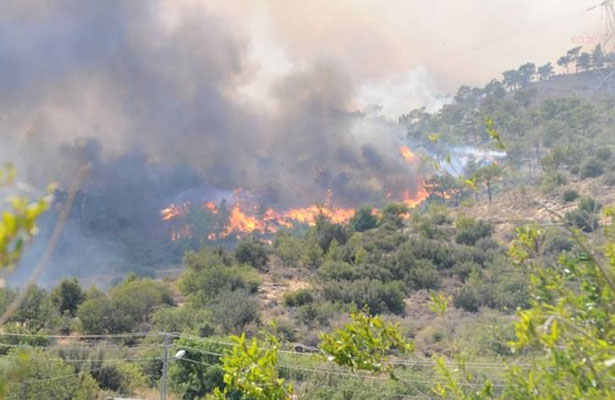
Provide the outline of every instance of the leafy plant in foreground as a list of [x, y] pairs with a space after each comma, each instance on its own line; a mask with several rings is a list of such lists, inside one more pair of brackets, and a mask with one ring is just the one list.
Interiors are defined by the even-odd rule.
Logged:
[[233, 336], [232, 339], [234, 343], [232, 351], [221, 358], [223, 366], [225, 387], [223, 391], [218, 388], [207, 398], [213, 400], [222, 400], [230, 398], [231, 393], [238, 392], [245, 398], [252, 400], [290, 400], [293, 392], [292, 385], [286, 385], [284, 379], [278, 377], [278, 341], [274, 338], [270, 338], [271, 348], [262, 348], [254, 337], [250, 342], [243, 333], [241, 336]]
[[386, 322], [379, 316], [370, 316], [365, 312], [351, 313], [352, 322], [330, 334], [322, 334], [320, 348], [330, 360], [341, 366], [349, 367], [352, 371], [361, 370], [378, 373], [387, 372], [393, 377], [393, 366], [388, 362], [388, 358], [392, 351], [396, 350], [402, 353], [412, 353], [415, 346], [400, 334], [398, 325]]
[[606, 243], [597, 255], [577, 229], [568, 228], [581, 251], [574, 254], [563, 254], [556, 265], [547, 265], [542, 255], [543, 231], [535, 227], [520, 228], [515, 242], [510, 252], [511, 258], [520, 265], [525, 265], [530, 271], [531, 308], [517, 312], [518, 320], [515, 324], [516, 339], [509, 344], [513, 351], [532, 350], [530, 362], [526, 368], [512, 366], [508, 368], [507, 380], [498, 394], [494, 394], [493, 385], [487, 382], [481, 389], [470, 385], [464, 386], [459, 374], [455, 374], [440, 360], [438, 370], [445, 383], [438, 385], [433, 391], [442, 398], [463, 400], [470, 399], [528, 399], [533, 400], [578, 399], [594, 400], [615, 398], [615, 275], [615, 208], [609, 207], [604, 211], [611, 222], [604, 228]]

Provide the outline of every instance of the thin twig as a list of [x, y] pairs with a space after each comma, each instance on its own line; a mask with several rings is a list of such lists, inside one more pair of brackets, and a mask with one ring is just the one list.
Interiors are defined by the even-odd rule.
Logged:
[[8, 154], [8, 160], [12, 159], [15, 154], [19, 152], [22, 147], [28, 140], [28, 139], [34, 135], [38, 128], [39, 122], [41, 118], [39, 113], [33, 120], [29, 126], [27, 130], [26, 130], [19, 136], [17, 141], [11, 149]]
[[[612, 291], [615, 292], [615, 283], [611, 278], [607, 270], [604, 266], [587, 246], [582, 239], [578, 233], [570, 227], [568, 223], [565, 223], [563, 227], [566, 231], [570, 233], [575, 241], [581, 248], [585, 253], [598, 268], [604, 277]], [[541, 203], [536, 202], [548, 212], [553, 215], [562, 222], [566, 222], [565, 218], [560, 214]]]
[[30, 287], [37, 281], [52, 256], [55, 249], [60, 238], [76, 196], [77, 191], [82, 184], [89, 170], [90, 166], [86, 164], [81, 167], [74, 179], [70, 189], [69, 194], [45, 251], [22, 289], [0, 318], [0, 327], [4, 325], [13, 314], [20, 306], [24, 300]]

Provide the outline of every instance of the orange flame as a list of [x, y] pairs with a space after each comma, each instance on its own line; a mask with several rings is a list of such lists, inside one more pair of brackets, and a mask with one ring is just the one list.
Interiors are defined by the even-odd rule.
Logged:
[[335, 223], [344, 223], [349, 221], [354, 215], [355, 209], [337, 208], [316, 205], [312, 205], [307, 207], [291, 209], [280, 214], [277, 221], [285, 221], [286, 224], [292, 224], [291, 221], [294, 221], [312, 226], [315, 224], [318, 216], [323, 215]]
[[425, 187], [425, 185], [422, 180], [415, 194], [412, 194], [408, 189], [402, 193], [402, 200], [409, 208], [413, 208], [419, 205], [429, 197], [429, 194]]
[[247, 233], [255, 232], [266, 233], [275, 233], [276, 229], [272, 225], [267, 224], [265, 220], [245, 214], [240, 208], [240, 206], [236, 204], [231, 211], [229, 218], [228, 224], [223, 233], [221, 233], [220, 237], [225, 237], [234, 232]]
[[190, 202], [186, 202], [179, 206], [172, 204], [166, 208], [161, 211], [161, 220], [164, 221], [172, 220], [185, 214], [190, 207]]
[[202, 204], [201, 208], [203, 209], [207, 209], [214, 214], [216, 214], [218, 213], [217, 208], [214, 202], [213, 201], [209, 201]]
[[[241, 201], [241, 196], [246, 196], [246, 192], [239, 189], [236, 193], [236, 198], [225, 226], [218, 233], [209, 233], [206, 239], [213, 241], [233, 235], [239, 238], [244, 235], [252, 233], [273, 234], [281, 227], [291, 228], [297, 224], [303, 224], [311, 226], [315, 225], [318, 218], [321, 214], [332, 222], [337, 224], [347, 223], [354, 215], [356, 211], [352, 208], [344, 208], [327, 205], [312, 205], [280, 211], [279, 212], [270, 208], [258, 214], [258, 207], [247, 205]], [[412, 208], [423, 202], [429, 195], [422, 181], [416, 191], [407, 190], [400, 194], [401, 199], [408, 207]], [[173, 204], [161, 211], [162, 220], [167, 221], [184, 216], [192, 205], [187, 201], [180, 206]], [[171, 233], [171, 239], [175, 241], [193, 236], [187, 223], [185, 226], [173, 229]], [[215, 203], [210, 201], [201, 204], [201, 208], [208, 211], [217, 216], [219, 211]], [[331, 202], [332, 194], [329, 190], [326, 197], [327, 202]], [[373, 207], [372, 214], [377, 215], [379, 211]]]
[[402, 157], [407, 163], [414, 163], [416, 162], [418, 158], [414, 152], [413, 153], [411, 149], [404, 145], [402, 145], [399, 150]]

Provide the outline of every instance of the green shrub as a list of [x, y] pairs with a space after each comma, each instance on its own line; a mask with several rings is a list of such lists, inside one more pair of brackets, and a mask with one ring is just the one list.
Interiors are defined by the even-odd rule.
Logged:
[[602, 204], [601, 204], [590, 196], [584, 196], [580, 199], [578, 209], [590, 213], [598, 213], [602, 207]]
[[480, 239], [475, 243], [475, 247], [477, 248], [481, 251], [485, 253], [492, 251], [498, 250], [500, 247], [499, 243], [493, 238], [491, 237], [485, 237]]
[[445, 338], [445, 334], [442, 329], [439, 328], [435, 328], [432, 333], [431, 336], [431, 338], [432, 342], [436, 343], [440, 342]]
[[196, 251], [187, 251], [183, 258], [183, 262], [188, 269], [198, 271], [209, 268], [219, 266], [229, 266], [233, 263], [231, 257], [221, 249], [215, 249], [204, 247]]
[[291, 307], [297, 307], [313, 303], [314, 301], [314, 295], [310, 289], [300, 289], [296, 291], [288, 292], [284, 293], [283, 297], [283, 301], [286, 306]]
[[245, 290], [251, 293], [255, 293], [260, 284], [260, 277], [254, 269], [248, 266], [234, 266], [230, 267], [223, 265], [212, 266], [212, 267], [200, 270], [187, 270], [181, 277], [179, 281], [179, 286], [183, 294], [187, 296], [196, 305], [203, 305], [214, 299], [219, 293], [224, 291]]
[[346, 226], [331, 222], [328, 218], [323, 215], [317, 217], [315, 226], [312, 228], [312, 232], [315, 236], [315, 238], [324, 254], [328, 253], [329, 247], [334, 240], [340, 245], [344, 245], [350, 236], [350, 233]]
[[489, 237], [493, 232], [493, 226], [490, 224], [482, 220], [476, 220], [472, 218], [459, 217], [456, 222], [456, 227], [457, 231], [455, 240], [459, 244], [463, 244], [471, 246], [475, 245], [479, 239]]
[[513, 353], [508, 343], [516, 339], [514, 324], [509, 320], [501, 318], [497, 317], [485, 317], [480, 318], [475, 322], [463, 327], [463, 336], [466, 338], [463, 344], [464, 352], [472, 354], [478, 357], [485, 357], [486, 354], [491, 354], [495, 356], [511, 356]]
[[600, 147], [596, 152], [596, 158], [597, 158], [602, 161], [608, 161], [612, 156], [612, 152], [611, 148], [607, 147]]
[[110, 334], [130, 332], [138, 328], [139, 324], [149, 323], [151, 314], [156, 308], [173, 305], [172, 301], [164, 283], [147, 279], [142, 280], [129, 280], [109, 290], [108, 294], [101, 293], [96, 295], [88, 294], [87, 300], [80, 304], [76, 313], [84, 333], [89, 334]]
[[327, 261], [318, 269], [318, 275], [324, 280], [330, 281], [351, 280], [355, 280], [361, 278], [360, 274], [357, 267], [345, 262]]
[[543, 192], [549, 193], [555, 189], [555, 188], [566, 184], [566, 178], [562, 173], [558, 172], [549, 172], [544, 174], [541, 180], [541, 184]]
[[323, 281], [350, 281], [368, 278], [383, 281], [390, 281], [400, 277], [398, 275], [394, 275], [392, 271], [381, 265], [373, 263], [365, 263], [352, 265], [344, 262], [336, 262], [328, 261], [319, 268], [318, 275]]
[[425, 259], [430, 261], [440, 270], [449, 269], [454, 265], [456, 253], [454, 245], [445, 242], [420, 238], [415, 238], [399, 246], [394, 258], [395, 267], [399, 274], [403, 277], [403, 272], [411, 269], [414, 264], [414, 260], [419, 259]]
[[157, 309], [152, 316], [152, 322], [157, 331], [164, 332], [180, 332], [193, 331], [199, 329], [205, 321], [211, 319], [210, 313], [200, 308], [195, 308], [188, 306], [184, 306], [180, 307], [165, 307]]
[[145, 378], [139, 368], [133, 363], [122, 361], [118, 362], [106, 363], [99, 369], [92, 372], [92, 376], [97, 382], [101, 389], [111, 390], [112, 391], [124, 395], [133, 395], [136, 388], [143, 386], [145, 383]]
[[257, 300], [251, 297], [247, 293], [240, 291], [228, 291], [220, 294], [216, 299], [216, 303], [211, 307], [214, 318], [226, 332], [238, 333], [242, 331], [247, 324], [254, 323], [258, 323], [260, 319], [259, 312], [259, 305]]
[[328, 326], [330, 320], [336, 316], [340, 311], [340, 307], [334, 303], [326, 302], [317, 304], [313, 303], [302, 306], [297, 309], [297, 319], [304, 324], [310, 326], [316, 322], [321, 326]]
[[464, 286], [455, 293], [453, 300], [455, 307], [471, 312], [477, 312], [481, 305], [481, 301], [478, 294], [473, 288], [467, 287]]
[[304, 266], [311, 269], [315, 269], [322, 265], [324, 258], [324, 253], [322, 249], [318, 243], [314, 235], [307, 237], [304, 241], [301, 256], [301, 261]]
[[[221, 344], [215, 340], [209, 341], [194, 340], [182, 338], [176, 341], [174, 345], [178, 349], [182, 349], [186, 352], [183, 361], [171, 362], [169, 370], [169, 380], [174, 392], [177, 393], [177, 399], [204, 399], [206, 395], [216, 388], [220, 388], [224, 387], [224, 382], [223, 378], [224, 372], [220, 362], [220, 358], [217, 354], [221, 354], [228, 350], [228, 346]], [[159, 384], [159, 375], [161, 371], [160, 366], [156, 369], [152, 368], [151, 376], [156, 384]], [[186, 360], [192, 360], [192, 362], [184, 361]]]
[[279, 256], [285, 266], [290, 267], [297, 267], [301, 258], [302, 248], [302, 244], [300, 240], [294, 237], [289, 234], [278, 234], [276, 238], [274, 243], [277, 255]]
[[580, 169], [580, 173], [582, 178], [588, 178], [600, 176], [605, 172], [601, 164], [597, 160], [593, 159], [588, 159], [582, 163]]
[[456, 263], [452, 269], [454, 274], [460, 279], [464, 281], [469, 277], [472, 272], [476, 271], [480, 271], [481, 268], [480, 265], [472, 261], [463, 261], [465, 262]]
[[367, 278], [378, 280], [384, 282], [400, 279], [400, 277], [396, 275], [389, 269], [389, 265], [383, 263], [384, 265], [373, 263], [364, 263], [356, 266], [357, 271], [358, 275], [358, 279]]
[[528, 291], [528, 282], [525, 277], [517, 273], [504, 273], [496, 279], [497, 283], [493, 292], [493, 299], [491, 304], [487, 303], [486, 305], [504, 312], [511, 312], [519, 308], [527, 308], [530, 302], [530, 297]]
[[[21, 324], [26, 329], [30, 331], [38, 331], [42, 329], [52, 329], [58, 321], [59, 314], [53, 304], [49, 295], [46, 290], [36, 285], [31, 285], [26, 290], [26, 294], [16, 311], [12, 315], [9, 321]], [[6, 298], [2, 300], [8, 300]]]
[[35, 400], [42, 399], [96, 399], [99, 392], [99, 387], [88, 372], [78, 374], [73, 366], [55, 356], [53, 352], [34, 349], [20, 348], [22, 349], [13, 349], [5, 359], [2, 366], [2, 391], [1, 398], [6, 399]]
[[440, 274], [435, 265], [431, 261], [424, 259], [419, 259], [414, 262], [413, 266], [407, 273], [407, 283], [414, 289], [437, 289], [440, 285]]
[[453, 265], [457, 263], [469, 261], [475, 262], [481, 266], [485, 266], [488, 262], [493, 252], [487, 253], [479, 248], [472, 246], [459, 245], [454, 247], [454, 251], [452, 255], [453, 259]]
[[405, 297], [403, 282], [397, 281], [383, 283], [381, 281], [366, 279], [349, 282], [329, 282], [324, 285], [323, 290], [325, 299], [333, 302], [338, 301], [349, 304], [354, 304], [360, 309], [364, 307], [368, 307], [371, 313], [376, 314], [388, 312], [399, 314], [404, 314], [405, 310], [404, 296]]
[[573, 247], [573, 242], [569, 234], [554, 229], [552, 230], [548, 230], [545, 234], [544, 249], [547, 254], [559, 255], [561, 253], [566, 251], [570, 251]]
[[130, 332], [135, 323], [122, 324], [114, 320], [112, 306], [109, 300], [105, 297], [101, 298], [89, 298], [80, 305], [77, 310], [77, 316], [81, 324], [82, 332], [86, 334], [93, 334], [97, 335], [102, 334], [117, 333]]
[[342, 250], [338, 242], [334, 239], [330, 244], [328, 251], [327, 251], [325, 256], [325, 260], [330, 261], [341, 261], [343, 257]]
[[65, 279], [52, 291], [51, 296], [52, 302], [60, 314], [67, 313], [69, 316], [74, 317], [78, 307], [85, 299], [85, 294], [77, 279], [73, 278], [74, 279]]
[[584, 211], [580, 209], [575, 210], [565, 214], [565, 218], [568, 223], [588, 233], [593, 232], [599, 227], [599, 219], [595, 214]]
[[138, 323], [150, 322], [151, 313], [157, 308], [163, 306], [171, 306], [175, 305], [173, 301], [171, 292], [165, 283], [151, 279], [130, 279], [130, 278], [115, 287], [109, 289], [108, 294], [110, 297], [114, 311], [124, 318], [131, 319]]
[[254, 239], [243, 239], [239, 241], [235, 250], [235, 257], [238, 262], [241, 263], [247, 264], [255, 268], [261, 269], [265, 266], [268, 260], [268, 255], [267, 250], [262, 243]]
[[486, 268], [472, 271], [466, 280], [463, 287], [456, 291], [453, 299], [456, 307], [461, 308], [467, 311], [476, 312], [482, 307], [487, 307], [509, 312], [519, 307], [524, 309], [529, 303], [528, 286], [528, 282], [524, 272], [510, 265], [509, 260], [505, 257], [501, 256], [494, 259], [490, 265]]
[[566, 189], [563, 193], [563, 200], [566, 202], [570, 202], [574, 201], [579, 197], [579, 193], [575, 190], [570, 188], [568, 189]]
[[355, 213], [349, 224], [352, 229], [357, 232], [363, 232], [367, 230], [375, 228], [377, 226], [378, 220], [376, 216], [372, 214], [372, 208], [367, 206], [361, 206]]
[[403, 215], [408, 214], [408, 206], [403, 203], [388, 203], [383, 209], [381, 213], [381, 219], [379, 223], [381, 227], [389, 226], [393, 228], [393, 229], [403, 227]]
[[282, 341], [287, 342], [296, 342], [295, 327], [293, 322], [287, 319], [281, 319], [275, 321], [275, 325], [273, 327], [275, 337]]

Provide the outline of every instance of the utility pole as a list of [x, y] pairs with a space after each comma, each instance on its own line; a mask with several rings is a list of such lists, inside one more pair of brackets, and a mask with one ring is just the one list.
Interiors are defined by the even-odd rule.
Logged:
[[[613, 54], [611, 49], [615, 49], [615, 0], [604, 0], [599, 3], [589, 8], [587, 11], [591, 11], [599, 7], [602, 7], [603, 13], [603, 17], [606, 23], [604, 45], [603, 47], [606, 54]], [[612, 64], [614, 60], [607, 60], [607, 66], [611, 67], [603, 73], [602, 72], [603, 77], [595, 90], [599, 89], [603, 86], [608, 85], [607, 88], [612, 90], [615, 85], [615, 68]]]
[[165, 333], [164, 336], [164, 349], [163, 368], [161, 382], [161, 400], [166, 400], [166, 383], [168, 367], [168, 357], [169, 339], [169, 335]]

